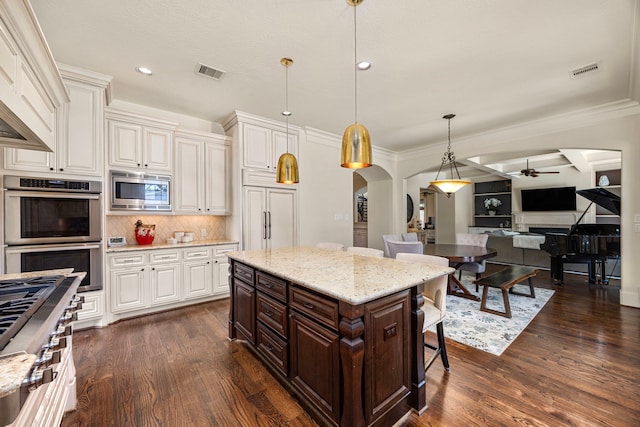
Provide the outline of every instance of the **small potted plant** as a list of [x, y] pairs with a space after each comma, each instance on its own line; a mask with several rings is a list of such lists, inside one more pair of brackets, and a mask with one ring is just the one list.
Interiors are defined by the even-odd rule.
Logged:
[[498, 199], [494, 197], [486, 199], [485, 198], [484, 204], [486, 211], [487, 209], [488, 214], [492, 216], [497, 214], [498, 207], [502, 205], [502, 202]]
[[155, 236], [155, 224], [143, 224], [141, 220], [137, 220], [135, 224], [136, 228], [135, 229], [135, 236], [136, 240], [139, 245], [143, 245], [152, 244]]

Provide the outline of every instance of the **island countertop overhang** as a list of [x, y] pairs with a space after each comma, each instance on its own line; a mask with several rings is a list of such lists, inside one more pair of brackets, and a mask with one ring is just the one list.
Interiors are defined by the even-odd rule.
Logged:
[[343, 251], [333, 251], [319, 248], [305, 247], [290, 247], [286, 248], [231, 252], [226, 254], [232, 259], [320, 293], [354, 305], [363, 304], [421, 284], [437, 277], [452, 273], [453, 268], [361, 255]]

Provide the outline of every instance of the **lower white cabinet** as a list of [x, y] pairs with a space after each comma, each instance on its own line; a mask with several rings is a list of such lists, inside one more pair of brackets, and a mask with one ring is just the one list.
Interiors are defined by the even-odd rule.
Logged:
[[108, 282], [106, 286], [109, 297], [109, 308], [114, 320], [132, 315], [145, 314], [162, 309], [171, 308], [189, 304], [196, 300], [203, 300], [228, 296], [228, 262], [226, 252], [238, 250], [238, 244], [195, 246], [185, 248], [139, 250], [107, 253]]
[[81, 329], [89, 327], [102, 326], [102, 322], [105, 314], [105, 293], [103, 289], [99, 291], [93, 291], [81, 293], [80, 296], [84, 297], [84, 301], [82, 304], [82, 309], [78, 313], [78, 320], [74, 324], [74, 329]]
[[184, 253], [184, 277], [183, 281], [185, 294], [184, 299], [192, 299], [212, 295], [212, 286], [213, 280], [211, 260], [211, 252], [209, 248], [203, 247], [186, 250]]

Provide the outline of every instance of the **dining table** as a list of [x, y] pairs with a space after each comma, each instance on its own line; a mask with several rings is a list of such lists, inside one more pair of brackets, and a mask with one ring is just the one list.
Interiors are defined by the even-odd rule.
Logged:
[[[497, 255], [497, 250], [495, 249], [482, 246], [477, 246], [454, 244], [446, 244], [439, 243], [435, 244], [425, 244], [423, 253], [425, 254], [443, 257], [448, 259], [450, 266], [458, 270], [464, 263], [473, 262], [477, 263]], [[481, 299], [475, 295], [456, 277], [455, 273], [449, 275], [448, 284], [448, 294], [478, 301]]]

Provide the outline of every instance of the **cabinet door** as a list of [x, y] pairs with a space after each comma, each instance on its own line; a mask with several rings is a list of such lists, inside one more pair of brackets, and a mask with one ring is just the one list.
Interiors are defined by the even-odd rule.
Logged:
[[108, 127], [109, 162], [110, 166], [130, 168], [138, 169], [142, 166], [141, 154], [142, 134], [142, 127], [138, 125], [112, 120], [108, 120]]
[[267, 239], [267, 235], [266, 222], [267, 218], [266, 189], [259, 187], [251, 187], [245, 186], [244, 191], [243, 234], [244, 250], [266, 249]]
[[245, 167], [268, 170], [273, 170], [273, 157], [271, 136], [272, 130], [255, 125], [247, 124], [243, 124], [243, 163]]
[[212, 295], [212, 269], [211, 262], [207, 260], [208, 261], [190, 262], [184, 264], [184, 278], [183, 282], [184, 290], [184, 299], [190, 299], [209, 296]]
[[99, 319], [104, 315], [105, 311], [104, 303], [105, 299], [104, 291], [92, 291], [83, 293], [84, 301], [82, 304], [82, 309], [78, 313], [78, 321], [80, 322], [88, 320]]
[[173, 195], [175, 203], [175, 211], [185, 213], [202, 213], [202, 204], [201, 199], [203, 191], [202, 188], [202, 166], [201, 151], [202, 144], [201, 142], [188, 139], [176, 138], [176, 170]]
[[146, 126], [143, 130], [143, 142], [142, 149], [143, 167], [146, 169], [167, 172], [172, 172], [172, 132], [167, 130], [162, 129], [148, 128]]
[[204, 169], [205, 175], [205, 208], [207, 214], [225, 215], [230, 213], [230, 180], [231, 172], [230, 168], [231, 162], [231, 153], [230, 146], [222, 144], [210, 143], [205, 143], [205, 165]]
[[103, 127], [104, 89], [69, 81], [65, 81], [71, 101], [66, 110], [68, 121], [66, 129], [66, 134], [58, 145], [57, 162], [58, 171], [73, 174], [101, 176], [103, 167]]
[[289, 337], [290, 351], [290, 362], [291, 382], [308, 398], [329, 417], [336, 422], [340, 422], [340, 374], [339, 337], [335, 332], [323, 327], [301, 315], [292, 311], [290, 318], [290, 333]]
[[168, 264], [166, 265], [160, 265], [151, 267], [150, 277], [151, 297], [151, 304], [152, 306], [165, 304], [180, 301], [180, 264]]
[[268, 189], [267, 198], [268, 211], [267, 218], [268, 222], [267, 231], [267, 235], [268, 247], [273, 249], [283, 247], [297, 246], [297, 194], [296, 190], [273, 189]]
[[110, 271], [111, 307], [111, 311], [115, 313], [120, 312], [125, 312], [147, 307], [144, 296], [145, 276], [145, 268], [136, 268], [134, 269], [118, 269]]
[[255, 330], [256, 326], [255, 309], [255, 289], [239, 280], [233, 278], [234, 283], [233, 288], [233, 308], [236, 330], [240, 333], [250, 342], [255, 344]]
[[225, 255], [224, 257], [218, 257], [213, 259], [213, 294], [218, 295], [225, 294], [229, 294], [229, 271], [228, 273], [229, 263], [228, 259]]
[[272, 156], [272, 167], [274, 171], [276, 170], [278, 161], [280, 156], [285, 153], [288, 152], [292, 154], [297, 157], [297, 135], [289, 134], [287, 142], [287, 133], [278, 131], [273, 131], [272, 136], [273, 143]]
[[49, 172], [54, 171], [56, 166], [54, 153], [52, 153], [41, 151], [9, 148], [5, 148], [4, 157], [4, 168], [10, 170], [40, 172]]

